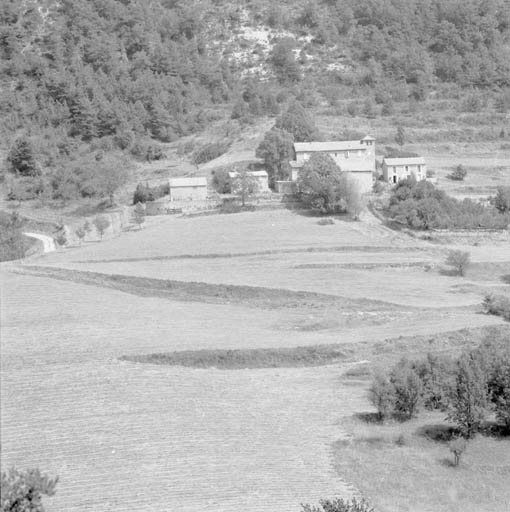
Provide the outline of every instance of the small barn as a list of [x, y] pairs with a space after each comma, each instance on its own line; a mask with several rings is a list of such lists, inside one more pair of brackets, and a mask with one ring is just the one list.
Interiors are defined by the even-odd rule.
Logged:
[[204, 177], [194, 177], [190, 178], [171, 178], [169, 181], [169, 193], [171, 202], [180, 201], [199, 201], [206, 200], [208, 195], [207, 184], [207, 179]]

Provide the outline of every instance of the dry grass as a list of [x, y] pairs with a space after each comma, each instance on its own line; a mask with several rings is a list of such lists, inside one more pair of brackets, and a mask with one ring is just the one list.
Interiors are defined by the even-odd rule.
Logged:
[[[423, 270], [415, 263], [444, 261], [443, 249], [366, 221], [317, 226], [316, 219], [284, 211], [184, 219], [163, 217], [150, 219], [143, 230], [27, 262], [16, 275], [12, 264], [2, 267], [2, 397], [2, 465], [36, 466], [60, 477], [57, 495], [48, 502], [48, 510], [154, 510], [297, 511], [301, 502], [316, 503], [321, 497], [349, 496], [354, 491], [331, 467], [331, 445], [336, 439], [348, 437], [341, 419], [366, 410], [365, 373], [344, 362], [308, 368], [271, 368], [229, 371], [137, 364], [117, 358], [183, 351], [251, 350], [258, 354], [282, 354], [281, 348], [327, 346], [329, 351], [346, 354], [347, 361], [370, 359], [384, 366], [399, 352], [420, 353], [430, 350], [452, 350], [478, 340], [487, 325], [502, 323], [500, 318], [473, 313], [480, 300], [478, 284], [466, 292], [457, 288], [466, 282]], [[479, 248], [472, 261], [506, 261], [503, 249]], [[441, 334], [464, 327], [477, 327], [481, 330]], [[33, 266], [53, 267], [43, 272]]]
[[335, 444], [335, 466], [340, 475], [349, 475], [353, 483], [358, 486], [379, 512], [507, 512], [510, 501], [510, 488], [508, 484], [510, 473], [510, 440], [480, 436], [470, 443], [458, 468], [452, 467], [452, 458], [447, 445], [449, 427], [444, 421], [444, 413], [422, 413], [419, 418], [406, 423], [392, 423], [384, 425], [368, 423], [363, 419], [353, 418], [342, 423], [354, 436], [349, 442], [341, 441]]

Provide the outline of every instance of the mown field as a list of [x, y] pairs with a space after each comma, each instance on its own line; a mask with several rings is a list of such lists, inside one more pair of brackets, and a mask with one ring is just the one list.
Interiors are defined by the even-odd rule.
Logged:
[[[34, 466], [60, 476], [56, 497], [46, 500], [48, 511], [154, 510], [297, 511], [301, 502], [317, 502], [321, 497], [349, 496], [356, 492], [348, 473], [334, 464], [335, 442], [351, 438], [349, 417], [370, 410], [366, 397], [366, 383], [345, 382], [340, 375], [356, 361], [341, 361], [327, 366], [226, 370], [145, 364], [119, 359], [184, 350], [280, 348], [326, 344], [376, 344], [383, 355], [385, 339], [419, 335], [430, 336], [449, 331], [503, 324], [499, 318], [481, 314], [480, 304], [485, 290], [509, 291], [500, 276], [507, 271], [504, 246], [471, 247], [475, 266], [465, 279], [440, 272], [448, 247], [387, 230], [369, 216], [359, 223], [338, 220], [332, 226], [319, 226], [316, 218], [285, 211], [188, 218], [153, 218], [142, 231], [123, 233], [120, 237], [27, 260], [23, 265], [2, 265], [2, 465]], [[388, 345], [391, 351], [405, 349], [406, 339]], [[366, 350], [367, 358], [381, 358]]]

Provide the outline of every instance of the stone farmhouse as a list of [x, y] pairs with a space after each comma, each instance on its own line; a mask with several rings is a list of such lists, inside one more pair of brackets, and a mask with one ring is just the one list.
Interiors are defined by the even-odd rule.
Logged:
[[382, 166], [384, 182], [385, 181], [391, 184], [395, 184], [402, 180], [413, 176], [418, 182], [427, 178], [425, 159], [422, 157], [410, 157], [408, 158], [384, 158]]
[[360, 140], [348, 141], [308, 142], [294, 143], [295, 156], [295, 160], [289, 162], [291, 169], [291, 181], [296, 182], [300, 170], [313, 153], [324, 153], [330, 155], [335, 162], [343, 172], [347, 173], [355, 179], [359, 184], [363, 193], [371, 192], [372, 188], [375, 170], [375, 139], [369, 136], [367, 136]]
[[208, 195], [207, 180], [205, 177], [193, 177], [191, 178], [171, 178], [169, 181], [169, 198], [170, 202], [181, 201], [197, 201], [206, 200]]

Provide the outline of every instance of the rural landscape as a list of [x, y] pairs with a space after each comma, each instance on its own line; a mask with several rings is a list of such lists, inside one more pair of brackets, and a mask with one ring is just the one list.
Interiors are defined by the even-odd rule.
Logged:
[[282, 2], [209, 0], [25, 0], [0, 0], [0, 174], [1, 512], [173, 511], [270, 512], [506, 512], [510, 511], [510, 5], [509, 0], [287, 0]]

